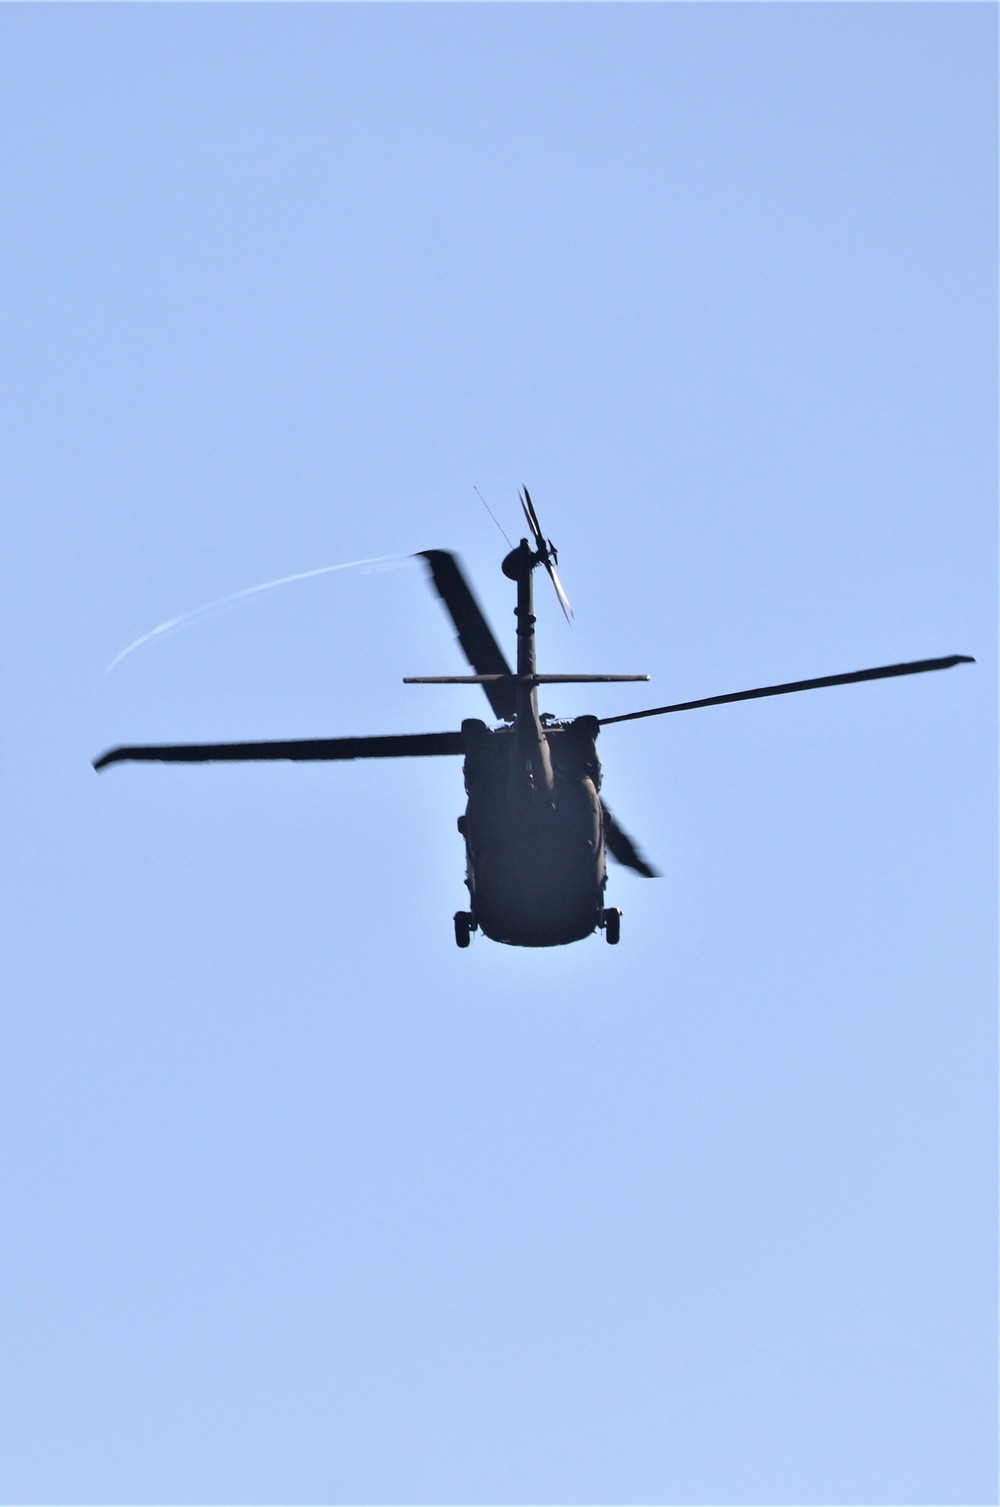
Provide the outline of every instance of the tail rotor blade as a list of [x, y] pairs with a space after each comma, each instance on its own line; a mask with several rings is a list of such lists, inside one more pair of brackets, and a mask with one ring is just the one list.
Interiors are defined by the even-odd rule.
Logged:
[[527, 521], [535, 539], [536, 546], [540, 552], [545, 552], [546, 543], [526, 485], [519, 495]]
[[554, 565], [548, 561], [544, 561], [564, 614], [568, 622], [572, 622], [573, 612]]
[[571, 623], [573, 618], [572, 608], [558, 575], [556, 567], [557, 553], [551, 542], [545, 539], [527, 488], [523, 486], [519, 494], [521, 504], [530, 529], [534, 537], [535, 547], [539, 560], [544, 566], [551, 580], [561, 607], [567, 621]]

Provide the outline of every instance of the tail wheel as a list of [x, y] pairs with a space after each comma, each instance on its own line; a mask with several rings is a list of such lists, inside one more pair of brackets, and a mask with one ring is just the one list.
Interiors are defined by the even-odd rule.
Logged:
[[471, 913], [459, 911], [454, 916], [455, 939], [458, 948], [467, 948], [470, 944], [471, 934], [475, 927], [474, 919]]
[[610, 945], [617, 945], [620, 939], [620, 926], [622, 911], [617, 908], [606, 908], [603, 912], [602, 921], [606, 942]]

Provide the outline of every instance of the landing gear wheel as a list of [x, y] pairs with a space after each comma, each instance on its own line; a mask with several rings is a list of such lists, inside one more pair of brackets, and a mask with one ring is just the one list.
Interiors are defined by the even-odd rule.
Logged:
[[455, 941], [459, 948], [467, 948], [470, 944], [471, 934], [475, 927], [474, 919], [471, 913], [461, 911], [454, 914]]
[[617, 945], [620, 939], [620, 926], [622, 911], [617, 908], [607, 908], [603, 910], [602, 921], [606, 942], [610, 945]]

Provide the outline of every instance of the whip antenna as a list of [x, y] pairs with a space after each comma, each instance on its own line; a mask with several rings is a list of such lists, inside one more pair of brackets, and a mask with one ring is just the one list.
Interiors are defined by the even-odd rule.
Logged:
[[474, 490], [482, 503], [505, 539], [510, 549], [514, 548], [511, 541], [483, 497], [477, 486], [474, 486]]

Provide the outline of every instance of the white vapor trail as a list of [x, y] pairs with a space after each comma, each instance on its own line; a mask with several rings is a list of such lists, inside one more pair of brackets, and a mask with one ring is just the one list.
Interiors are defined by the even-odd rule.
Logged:
[[112, 660], [102, 674], [107, 675], [130, 654], [141, 646], [229, 607], [234, 606], [277, 587], [339, 571], [367, 566], [373, 567], [407, 563], [413, 557], [407, 556], [378, 557], [322, 567], [290, 575], [243, 589], [189, 611], [158, 626], [133, 641]]

